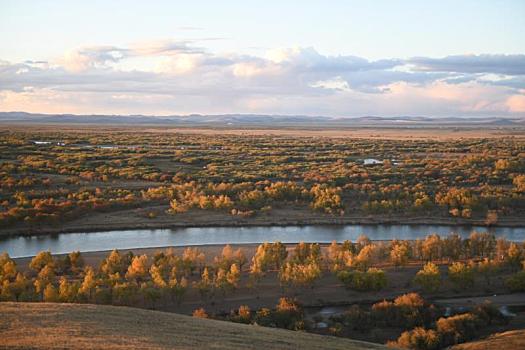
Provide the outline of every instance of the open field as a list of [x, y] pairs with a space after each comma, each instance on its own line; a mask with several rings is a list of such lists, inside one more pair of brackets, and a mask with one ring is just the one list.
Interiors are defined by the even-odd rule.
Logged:
[[33, 303], [0, 303], [0, 347], [10, 349], [61, 349], [65, 348], [104, 349], [211, 349], [357, 349], [383, 349], [383, 346], [340, 338], [322, 336], [311, 334], [211, 320], [194, 318], [176, 314], [122, 307], [88, 305]]

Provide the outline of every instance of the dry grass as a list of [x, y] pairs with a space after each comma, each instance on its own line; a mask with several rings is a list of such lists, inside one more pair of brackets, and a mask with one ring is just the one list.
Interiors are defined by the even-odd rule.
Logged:
[[35, 303], [0, 303], [0, 348], [15, 349], [62, 349], [66, 348], [85, 349], [271, 349], [378, 349], [385, 348], [380, 345], [332, 337], [218, 321], [199, 319], [181, 315], [123, 307], [93, 305]]
[[452, 348], [454, 350], [490, 350], [494, 349], [501, 350], [512, 350], [525, 349], [525, 330], [515, 330], [496, 334], [489, 337], [483, 340], [457, 345]]

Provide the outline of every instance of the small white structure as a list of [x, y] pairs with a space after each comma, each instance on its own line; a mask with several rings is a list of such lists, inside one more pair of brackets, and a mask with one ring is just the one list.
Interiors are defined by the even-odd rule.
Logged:
[[383, 164], [383, 161], [381, 161], [376, 159], [370, 158], [366, 158], [368, 159], [364, 159], [364, 162], [363, 160], [365, 166], [374, 165], [378, 165]]

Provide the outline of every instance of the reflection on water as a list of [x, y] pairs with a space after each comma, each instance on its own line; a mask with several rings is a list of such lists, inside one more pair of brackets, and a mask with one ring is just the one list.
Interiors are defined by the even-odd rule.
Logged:
[[123, 230], [87, 233], [77, 233], [5, 238], [0, 241], [0, 252], [5, 251], [14, 257], [31, 256], [42, 250], [49, 250], [53, 253], [67, 253], [75, 250], [88, 251], [152, 247], [215, 244], [225, 244], [260, 243], [266, 241], [280, 241], [284, 243], [294, 243], [298, 241], [328, 243], [334, 240], [341, 242], [345, 240], [355, 241], [361, 234], [366, 234], [371, 240], [390, 240], [395, 238], [407, 240], [421, 238], [432, 233], [437, 233], [443, 236], [455, 232], [466, 238], [472, 231], [487, 232], [515, 241], [525, 241], [525, 227], [514, 228], [504, 227], [489, 228], [483, 227], [457, 227], [434, 225], [328, 225], [324, 226], [220, 227], [196, 227], [172, 229], [146, 230]]

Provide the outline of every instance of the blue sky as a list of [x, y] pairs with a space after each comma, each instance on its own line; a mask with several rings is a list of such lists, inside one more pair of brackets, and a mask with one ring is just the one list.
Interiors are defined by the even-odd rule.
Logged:
[[369, 114], [450, 115], [522, 115], [525, 111], [524, 84], [525, 24], [525, 1], [267, 1], [263, 2], [231, 1], [0, 1], [0, 110], [26, 110], [44, 112], [173, 114], [178, 113], [261, 113], [353, 115]]

